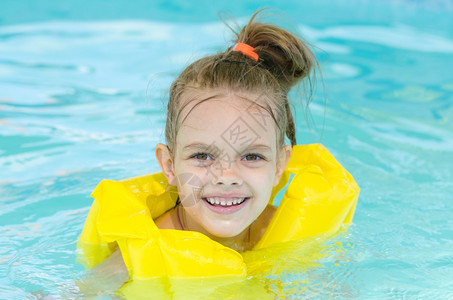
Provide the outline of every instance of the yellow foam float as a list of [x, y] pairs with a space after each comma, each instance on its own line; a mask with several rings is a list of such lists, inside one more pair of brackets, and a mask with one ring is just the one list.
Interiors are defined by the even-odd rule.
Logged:
[[[119, 247], [132, 280], [156, 278], [188, 278], [222, 276], [247, 276], [247, 266], [243, 255], [214, 241], [199, 232], [164, 229], [159, 229], [153, 221], [174, 206], [177, 198], [177, 189], [169, 185], [162, 172], [119, 181], [103, 180], [96, 188], [92, 195], [95, 199], [78, 242], [78, 248], [84, 264], [89, 268], [99, 264]], [[324, 234], [336, 233], [343, 225], [351, 222], [358, 198], [359, 188], [353, 178], [335, 159], [324, 146], [317, 144], [312, 145], [294, 146], [290, 161], [278, 185], [274, 187], [270, 202], [271, 204], [278, 192], [289, 183], [277, 210], [261, 240], [256, 244], [251, 252], [256, 251], [285, 242], [298, 240]]]

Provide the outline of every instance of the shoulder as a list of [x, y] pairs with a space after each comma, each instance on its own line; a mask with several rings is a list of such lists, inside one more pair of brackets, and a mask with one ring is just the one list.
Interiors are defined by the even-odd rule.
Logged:
[[177, 209], [173, 208], [168, 211], [159, 217], [155, 220], [154, 221], [158, 228], [161, 229], [179, 229], [177, 217], [175, 212], [176, 210]]

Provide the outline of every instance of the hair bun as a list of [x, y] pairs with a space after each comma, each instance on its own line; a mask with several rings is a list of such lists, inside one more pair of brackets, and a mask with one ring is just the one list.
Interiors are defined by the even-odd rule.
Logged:
[[255, 17], [260, 12], [256, 12], [247, 25], [243, 27], [238, 35], [237, 42], [242, 42], [254, 47], [254, 52], [258, 53], [260, 63], [271, 72], [280, 83], [287, 91], [310, 73], [316, 61], [313, 52], [308, 48], [306, 44], [289, 32], [283, 29], [273, 25], [256, 22]]

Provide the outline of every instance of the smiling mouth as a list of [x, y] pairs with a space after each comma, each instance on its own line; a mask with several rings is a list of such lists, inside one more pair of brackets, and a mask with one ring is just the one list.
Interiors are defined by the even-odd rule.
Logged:
[[250, 198], [248, 197], [233, 197], [229, 198], [217, 197], [209, 197], [207, 198], [203, 198], [207, 203], [213, 206], [227, 207], [236, 206], [241, 204]]

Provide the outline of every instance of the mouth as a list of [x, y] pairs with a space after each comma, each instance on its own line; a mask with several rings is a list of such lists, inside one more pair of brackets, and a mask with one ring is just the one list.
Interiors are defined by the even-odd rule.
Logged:
[[205, 201], [214, 206], [218, 205], [222, 206], [226, 206], [239, 205], [241, 204], [249, 198], [247, 197], [241, 197], [243, 198], [237, 197], [228, 198], [218, 197], [211, 197], [207, 198], [204, 198]]
[[248, 201], [251, 197], [209, 197], [205, 198], [201, 198], [207, 203], [208, 208], [216, 213], [221, 214], [231, 214], [240, 210]]

